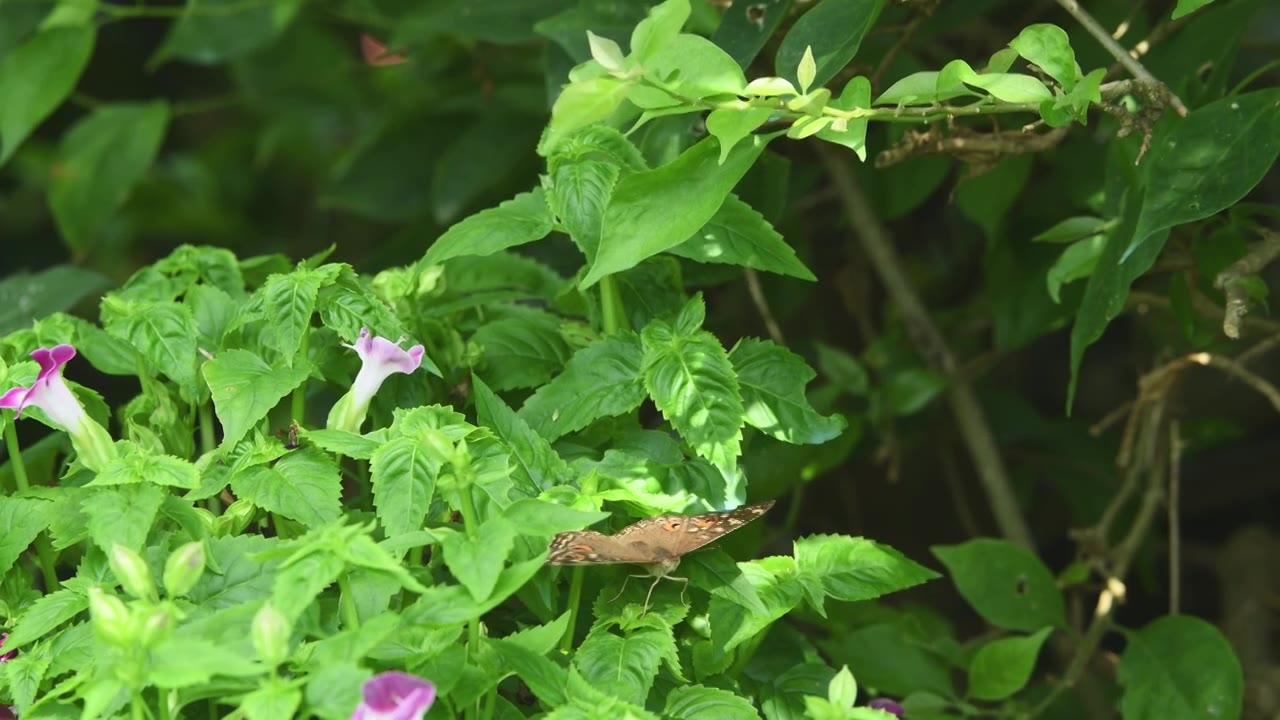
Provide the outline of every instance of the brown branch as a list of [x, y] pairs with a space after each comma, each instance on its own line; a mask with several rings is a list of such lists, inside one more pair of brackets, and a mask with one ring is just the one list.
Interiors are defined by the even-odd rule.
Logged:
[[765, 325], [770, 337], [777, 345], [785, 346], [786, 344], [781, 328], [772, 313], [760, 283], [759, 276], [753, 268], [745, 268], [744, 275], [749, 293], [756, 309]]
[[1033, 537], [1019, 507], [995, 440], [971, 385], [958, 375], [956, 359], [903, 270], [892, 242], [849, 167], [844, 154], [822, 146], [816, 146], [819, 156], [838, 191], [850, 225], [889, 296], [899, 309], [909, 337], [928, 365], [948, 378], [951, 409], [985, 492], [998, 526], [1006, 538], [1030, 548], [1034, 547]]
[[1239, 339], [1241, 319], [1248, 313], [1249, 299], [1247, 287], [1241, 280], [1256, 274], [1280, 255], [1280, 234], [1264, 229], [1258, 229], [1264, 240], [1251, 248], [1247, 254], [1216, 275], [1214, 286], [1223, 291], [1226, 298], [1226, 305], [1223, 323], [1223, 331], [1226, 336], [1233, 339]]

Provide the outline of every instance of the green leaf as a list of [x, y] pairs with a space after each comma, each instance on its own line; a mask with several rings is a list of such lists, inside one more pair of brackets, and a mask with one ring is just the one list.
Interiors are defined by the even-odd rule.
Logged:
[[1094, 272], [1106, 244], [1105, 235], [1098, 234], [1068, 246], [1050, 268], [1046, 276], [1047, 291], [1056, 304], [1060, 302], [1060, 290], [1062, 286], [1075, 280], [1089, 276]]
[[795, 444], [821, 444], [838, 436], [848, 425], [840, 415], [825, 417], [814, 410], [805, 395], [804, 388], [817, 375], [801, 357], [768, 341], [744, 338], [730, 351], [729, 358], [736, 372], [748, 424], [779, 440]]
[[403, 611], [404, 622], [429, 627], [453, 627], [479, 617], [504, 601], [527, 583], [544, 565], [546, 554], [544, 553], [529, 560], [513, 564], [502, 571], [492, 593], [482, 602], [476, 601], [468, 590], [460, 586], [445, 586], [439, 585], [428, 588], [412, 605]]
[[197, 637], [191, 637], [189, 633], [172, 635], [151, 650], [147, 665], [149, 683], [161, 688], [181, 688], [207, 684], [214, 676], [249, 677], [262, 673], [265, 669], [261, 665], [227, 646]]
[[1126, 260], [1141, 244], [1158, 241], [1154, 235], [1160, 231], [1211, 216], [1235, 204], [1255, 187], [1275, 164], [1280, 148], [1280, 87], [1224, 98], [1197, 109], [1184, 119], [1172, 120], [1170, 130], [1162, 135], [1157, 133], [1143, 167], [1143, 177], [1148, 186], [1137, 225], [1122, 260]]
[[1065, 625], [1064, 600], [1053, 575], [1031, 551], [1010, 541], [991, 539], [975, 539], [959, 545], [933, 547], [932, 551], [947, 568], [961, 595], [987, 621], [1003, 629], [1026, 632], [1034, 632], [1046, 626], [1060, 627]]
[[135, 551], [141, 552], [166, 494], [164, 490], [154, 484], [135, 484], [118, 486], [91, 494], [81, 504], [81, 509], [87, 517], [87, 525], [90, 536], [96, 545], [105, 552], [109, 552], [116, 543]]
[[[88, 608], [87, 598], [82, 594], [65, 588], [40, 597], [19, 616], [10, 633], [4, 641], [4, 652], [16, 650], [29, 643], [42, 638], [59, 626], [75, 617]], [[0, 504], [0, 513], [4, 507]]]
[[50, 28], [38, 33], [0, 59], [0, 102], [0, 166], [4, 165], [28, 136], [73, 90], [92, 52], [96, 31], [92, 26]]
[[612, 514], [605, 512], [583, 511], [533, 498], [521, 498], [503, 510], [504, 515], [521, 535], [548, 537], [561, 532], [583, 529], [602, 520], [609, 518]]
[[761, 0], [760, 2], [731, 4], [724, 12], [719, 25], [711, 38], [714, 43], [723, 49], [743, 68], [747, 68], [785, 18], [791, 5], [791, 0]]
[[[690, 328], [673, 327], [663, 321], [655, 321], [643, 330], [645, 385], [656, 406], [698, 455], [710, 461], [727, 477], [734, 475], [739, 453], [745, 410], [734, 368], [718, 339], [707, 331], [679, 333]], [[701, 296], [697, 296], [690, 304], [701, 304]]]
[[536, 495], [553, 487], [565, 484], [573, 476], [569, 466], [552, 448], [548, 441], [536, 433], [477, 376], [473, 375], [473, 389], [478, 421], [491, 429], [511, 450], [515, 468], [515, 477], [529, 495]]
[[647, 17], [637, 25], [631, 36], [630, 47], [631, 56], [638, 64], [645, 65], [653, 55], [660, 51], [676, 38], [691, 14], [690, 0], [666, 0], [651, 9]]
[[302, 700], [302, 691], [282, 679], [272, 677], [255, 690], [247, 694], [241, 699], [239, 708], [249, 720], [272, 720], [293, 717]]
[[530, 192], [522, 193], [494, 208], [483, 210], [455, 224], [433, 242], [422, 261], [424, 265], [439, 264], [451, 258], [470, 255], [487, 256], [509, 248], [541, 239], [552, 231], [553, 221], [542, 190], [536, 189]]
[[805, 716], [805, 698], [810, 697], [821, 696], [827, 691], [830, 679], [834, 676], [835, 672], [827, 666], [816, 662], [810, 662], [805, 664], [795, 666], [783, 672], [772, 679], [772, 684], [763, 686], [761, 694], [761, 706], [767, 719], [774, 720], [802, 720]]
[[221, 448], [233, 447], [288, 394], [305, 382], [310, 370], [309, 363], [300, 362], [291, 367], [273, 368], [251, 352], [237, 349], [222, 352], [202, 366], [202, 373], [208, 385], [223, 432]]
[[906, 367], [890, 375], [886, 378], [883, 390], [886, 404], [893, 414], [899, 416], [908, 416], [921, 410], [947, 387], [947, 379], [940, 374], [924, 368]]
[[917, 585], [940, 576], [935, 572], [919, 565], [892, 548], [861, 538], [854, 538], [842, 535], [815, 535], [795, 540], [794, 557], [799, 573], [810, 575], [820, 583], [826, 595], [842, 601], [858, 601], [871, 599]]
[[173, 380], [189, 399], [196, 397], [197, 332], [193, 318], [188, 308], [175, 302], [159, 301], [130, 301], [109, 294], [102, 302], [102, 318], [107, 331], [135, 347], [148, 361], [149, 369]]
[[394, 45], [426, 46], [430, 42], [442, 43], [444, 35], [469, 40], [481, 40], [504, 45], [526, 43], [534, 39], [532, 28], [541, 20], [552, 16], [572, 3], [567, 0], [507, 0], [477, 4], [469, 0], [436, 0], [430, 3], [414, 3], [390, 7], [413, 8], [397, 21]]
[[[82, 300], [111, 286], [113, 281], [99, 273], [70, 264], [59, 264], [35, 273], [10, 270], [5, 278], [0, 279], [0, 337], [28, 327], [36, 320], [69, 310]], [[84, 352], [83, 342], [76, 341], [77, 350]]]
[[415, 437], [398, 437], [384, 444], [371, 456], [370, 465], [375, 506], [379, 520], [390, 538], [421, 528], [431, 504], [443, 460], [432, 451], [431, 446]]
[[[866, 134], [869, 120], [846, 120], [843, 129], [836, 125], [829, 126], [816, 133], [819, 139], [841, 145], [853, 150], [861, 161], [866, 161]], [[871, 107], [871, 89], [870, 80], [863, 76], [857, 76], [849, 80], [839, 97], [828, 103], [828, 107], [840, 110], [866, 109]]]
[[596, 341], [571, 356], [562, 373], [531, 395], [517, 415], [550, 443], [568, 433], [580, 430], [599, 418], [621, 415], [638, 407], [646, 395], [641, 366], [644, 351], [638, 335], [623, 331]]
[[342, 517], [341, 492], [341, 478], [337, 467], [315, 448], [303, 448], [285, 455], [271, 468], [256, 466], [232, 475], [231, 486], [237, 497], [244, 499], [263, 509], [298, 521], [308, 528], [319, 528]]
[[847, 664], [863, 686], [874, 687], [881, 693], [901, 696], [921, 689], [949, 696], [954, 695], [951, 676], [953, 668], [931, 643], [935, 643], [936, 631], [922, 624], [918, 618], [905, 615], [890, 622], [878, 622], [854, 629], [820, 642], [825, 655], [835, 662]]
[[707, 132], [718, 139], [720, 144], [720, 154], [719, 161], [723, 163], [735, 145], [767, 121], [772, 112], [769, 108], [759, 107], [748, 107], [743, 109], [731, 108], [714, 109], [705, 120]]
[[209, 538], [205, 544], [209, 568], [217, 568], [217, 572], [204, 572], [188, 595], [192, 603], [205, 610], [214, 611], [230, 608], [266, 598], [270, 595], [280, 561], [275, 559], [262, 559], [255, 557], [258, 553], [280, 546], [281, 541], [254, 535]]
[[614, 187], [621, 173], [618, 163], [597, 158], [591, 153], [563, 159], [555, 155], [549, 163], [551, 186], [548, 202], [565, 227], [572, 240], [584, 254], [589, 264], [595, 261], [602, 230], [602, 219]]
[[570, 354], [568, 345], [560, 331], [559, 321], [549, 313], [529, 312], [514, 317], [498, 319], [484, 324], [472, 335], [471, 340], [480, 347], [485, 374], [495, 380], [495, 390], [501, 391], [541, 386], [562, 369]]
[[669, 88], [683, 97], [697, 100], [711, 96], [736, 96], [743, 92], [747, 84], [743, 71], [733, 58], [709, 40], [698, 35], [682, 34], [676, 36], [664, 47], [643, 64], [647, 76], [659, 78]]
[[985, 643], [977, 650], [969, 664], [968, 673], [969, 684], [968, 691], [969, 696], [980, 700], [995, 701], [1007, 699], [1025, 687], [1035, 666], [1041, 647], [1054, 628], [1046, 627], [1029, 636], [1000, 638]]
[[803, 55], [810, 46], [817, 64], [813, 81], [814, 86], [822, 86], [854, 58], [864, 37], [874, 23], [884, 5], [884, 0], [823, 0], [802, 15], [795, 23], [780, 44], [775, 59], [775, 72], [779, 76], [794, 80]]
[[99, 231], [126, 199], [134, 186], [146, 175], [160, 148], [170, 117], [169, 104], [161, 101], [144, 104], [124, 103], [102, 105], [66, 132], [60, 143], [49, 189], [49, 203], [60, 232], [72, 251], [83, 254], [92, 247]]
[[1128, 635], [1128, 644], [1120, 661], [1116, 677], [1125, 690], [1121, 699], [1121, 713], [1126, 720], [1188, 720], [1204, 718], [1236, 718], [1241, 716], [1244, 685], [1241, 665], [1230, 645], [1218, 629], [1199, 618], [1184, 615], [1163, 617]]
[[332, 282], [334, 274], [321, 269], [299, 269], [286, 275], [274, 274], [269, 276], [261, 291], [264, 312], [270, 318], [272, 332], [266, 335], [266, 341], [278, 352], [285, 365], [293, 365], [304, 336], [309, 331], [321, 286]]
[[[552, 109], [548, 133], [554, 139], [562, 138], [566, 133], [610, 118], [634, 86], [612, 77], [597, 77], [587, 80], [580, 80], [567, 85], [556, 99]], [[544, 146], [554, 145], [554, 141], [544, 137], [543, 142]]]
[[1032, 238], [1032, 242], [1063, 243], [1073, 243], [1103, 234], [1107, 228], [1108, 223], [1104, 219], [1092, 216], [1073, 216], [1057, 223]]
[[155, 454], [142, 449], [133, 443], [121, 442], [123, 449], [118, 457], [112, 461], [87, 485], [94, 486], [127, 484], [148, 482], [159, 485], [190, 489], [199, 487], [199, 473], [194, 464], [171, 455]]
[[1178, 0], [1171, 16], [1171, 20], [1176, 20], [1197, 10], [1212, 3], [1215, 0]]
[[847, 709], [852, 707], [857, 697], [857, 684], [848, 667], [844, 665], [831, 680], [828, 686], [827, 700], [837, 709]]
[[371, 437], [345, 431], [322, 428], [312, 430], [300, 429], [299, 438], [335, 454], [358, 459], [370, 459], [381, 445], [377, 440]]
[[767, 138], [754, 136], [748, 140], [735, 146], [724, 163], [718, 163], [717, 139], [706, 138], [684, 152], [674, 160], [656, 169], [633, 173], [622, 178], [617, 184], [605, 213], [598, 255], [579, 285], [585, 290], [604, 277], [633, 267], [645, 259], [685, 241], [712, 218], [732, 189], [754, 163], [768, 142]]
[[548, 658], [516, 643], [505, 639], [491, 639], [486, 642], [495, 650], [502, 661], [504, 667], [513, 670], [524, 682], [539, 700], [551, 708], [565, 704], [566, 670]]
[[643, 629], [632, 632], [625, 637], [602, 630], [593, 630], [574, 654], [573, 665], [590, 684], [602, 692], [630, 703], [643, 704], [656, 677], [661, 660], [670, 636], [661, 630]]
[[698, 685], [689, 685], [681, 687], [677, 687], [668, 694], [663, 716], [675, 720], [698, 720], [702, 718], [714, 718], [728, 720], [759, 720], [760, 715], [749, 700], [726, 690]]
[[1081, 74], [1067, 33], [1058, 26], [1045, 23], [1027, 25], [1009, 45], [1023, 58], [1037, 66], [1061, 85], [1066, 92], [1070, 92], [1074, 87]]
[[506, 561], [514, 546], [516, 528], [502, 516], [488, 518], [476, 528], [474, 538], [460, 532], [452, 532], [446, 535], [441, 543], [445, 562], [451, 572], [468, 591], [475, 602], [482, 602], [491, 599]]
[[17, 558], [22, 554], [49, 522], [50, 503], [40, 500], [25, 498], [0, 497], [0, 578], [9, 572]]
[[292, 21], [304, 0], [280, 0], [270, 3], [245, 3], [240, 0], [189, 0], [183, 15], [172, 27], [163, 44], [151, 62], [153, 65], [173, 57], [196, 63], [210, 65], [241, 57], [272, 43]]
[[689, 238], [669, 249], [670, 253], [703, 263], [719, 263], [751, 268], [810, 281], [817, 280], [811, 271], [797, 259], [795, 252], [761, 214], [731, 193], [709, 221]]

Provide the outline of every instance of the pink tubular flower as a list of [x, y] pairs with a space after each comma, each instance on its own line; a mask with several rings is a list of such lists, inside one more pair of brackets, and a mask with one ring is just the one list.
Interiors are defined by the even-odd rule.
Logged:
[[26, 406], [33, 405], [39, 408], [52, 420], [68, 432], [73, 434], [79, 431], [82, 423], [86, 418], [85, 412], [62, 377], [62, 367], [76, 356], [76, 350], [70, 344], [63, 344], [50, 348], [39, 348], [29, 354], [41, 367], [37, 380], [28, 388], [14, 387], [0, 397], [0, 407], [13, 409], [19, 418]]
[[352, 714], [351, 720], [420, 720], [435, 701], [436, 688], [433, 683], [406, 673], [391, 671], [378, 674], [366, 681], [362, 688], [363, 699]]
[[358, 339], [354, 345], [344, 345], [355, 350], [362, 361], [362, 365], [352, 385], [351, 390], [338, 401], [331, 410], [327, 422], [328, 428], [357, 432], [364, 420], [371, 400], [387, 377], [394, 373], [410, 374], [420, 367], [425, 350], [422, 345], [416, 345], [407, 350], [400, 347], [403, 338], [394, 343], [385, 338], [372, 336], [367, 328], [362, 328]]
[[[16, 650], [1, 654], [0, 655], [0, 663], [6, 662], [11, 659], [17, 654]], [[4, 644], [8, 637], [8, 633], [0, 633], [0, 649], [2, 649]]]
[[36, 406], [54, 423], [67, 432], [83, 466], [94, 471], [101, 471], [116, 455], [114, 442], [105, 429], [88, 416], [62, 377], [62, 367], [77, 355], [75, 348], [67, 343], [53, 347], [36, 349], [29, 355], [40, 365], [40, 372], [35, 382], [29, 387], [14, 387], [0, 396], [0, 408], [13, 408], [19, 417], [27, 406]]

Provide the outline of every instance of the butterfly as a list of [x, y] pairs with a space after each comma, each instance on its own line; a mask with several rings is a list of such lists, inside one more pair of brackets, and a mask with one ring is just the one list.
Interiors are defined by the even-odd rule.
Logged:
[[693, 515], [664, 515], [643, 519], [624, 528], [610, 537], [594, 531], [561, 532], [551, 541], [547, 565], [635, 564], [645, 566], [649, 574], [628, 577], [656, 576], [645, 600], [646, 610], [653, 591], [659, 581], [664, 578], [688, 583], [688, 579], [670, 576], [684, 556], [757, 519], [775, 504], [771, 501], [741, 507], [734, 510]]

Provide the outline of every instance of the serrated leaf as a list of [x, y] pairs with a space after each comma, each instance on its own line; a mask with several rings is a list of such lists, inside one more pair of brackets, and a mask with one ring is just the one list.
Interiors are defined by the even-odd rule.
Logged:
[[266, 336], [269, 343], [279, 354], [285, 365], [293, 364], [304, 336], [309, 330], [321, 286], [332, 281], [334, 275], [323, 270], [298, 269], [286, 275], [270, 275], [261, 290], [264, 310], [271, 321], [272, 332]]
[[559, 320], [547, 313], [531, 313], [490, 321], [480, 327], [470, 338], [482, 351], [482, 362], [486, 375], [494, 379], [495, 389], [500, 391], [541, 386], [562, 369], [570, 354], [570, 349], [560, 331]]
[[811, 281], [817, 280], [810, 270], [796, 257], [795, 252], [775, 229], [755, 210], [731, 193], [712, 218], [697, 232], [684, 242], [670, 248], [668, 252], [700, 262], [737, 265]]
[[619, 165], [614, 161], [597, 159], [590, 154], [566, 159], [555, 158], [549, 163], [552, 188], [548, 201], [573, 240], [586, 257], [588, 264], [594, 262], [599, 245], [602, 229], [601, 222], [614, 187], [621, 173]]
[[50, 503], [40, 500], [25, 498], [0, 497], [0, 577], [7, 573], [17, 559], [35, 539], [49, 522]]
[[265, 668], [242, 654], [220, 644], [197, 637], [174, 635], [162, 641], [150, 651], [147, 680], [159, 688], [185, 688], [208, 683], [214, 676], [249, 677], [262, 673]]
[[341, 479], [337, 467], [317, 450], [306, 448], [287, 454], [272, 467], [256, 466], [234, 474], [231, 479], [231, 486], [237, 497], [244, 499], [263, 509], [298, 521], [308, 528], [318, 528], [336, 520], [342, 515], [341, 494]]
[[188, 397], [194, 397], [196, 388], [197, 332], [194, 320], [188, 308], [175, 302], [119, 301], [109, 296], [103, 299], [102, 314], [107, 331], [138, 349], [147, 360], [150, 369], [171, 378]]
[[477, 376], [473, 376], [473, 385], [478, 421], [492, 430], [511, 449], [517, 478], [525, 493], [532, 496], [567, 482], [573, 476], [568, 464], [557, 454], [548, 441], [536, 433]]
[[371, 457], [370, 466], [375, 506], [378, 517], [388, 536], [393, 537], [421, 528], [429, 509], [443, 461], [427, 444], [414, 437], [398, 437], [382, 445]]
[[813, 409], [805, 395], [804, 387], [817, 375], [801, 357], [768, 341], [744, 338], [730, 351], [729, 358], [736, 372], [748, 423], [776, 439], [795, 444], [821, 444], [839, 435], [848, 425], [840, 415], [825, 417]]
[[565, 687], [567, 680], [567, 671], [555, 662], [516, 643], [503, 639], [487, 640], [502, 660], [504, 666], [514, 671], [529, 688], [537, 698], [549, 707], [555, 707], [565, 704]]
[[202, 374], [208, 385], [223, 432], [221, 448], [233, 447], [285, 397], [305, 381], [310, 371], [310, 363], [300, 361], [291, 367], [273, 368], [256, 355], [248, 351], [236, 349], [223, 352], [202, 366]]
[[745, 698], [723, 689], [707, 687], [700, 685], [690, 685], [676, 688], [668, 694], [663, 716], [675, 720], [695, 720], [712, 717], [725, 720], [759, 720], [760, 715], [750, 701]]
[[40, 639], [63, 623], [68, 621], [87, 609], [88, 605], [87, 599], [84, 595], [69, 589], [62, 589], [40, 597], [20, 615], [4, 643], [4, 652], [16, 650], [29, 643]]
[[600, 691], [629, 703], [642, 704], [655, 680], [662, 657], [669, 642], [668, 636], [660, 630], [642, 628], [623, 637], [603, 630], [591, 632], [574, 654], [573, 666], [591, 685]]
[[1065, 623], [1064, 600], [1053, 575], [1035, 555], [1025, 548], [1008, 541], [981, 538], [950, 546], [934, 546], [931, 550], [946, 567], [959, 592], [976, 611], [995, 626], [1010, 630], [1033, 632], [1045, 626], [1062, 627]]
[[512, 524], [501, 516], [489, 517], [476, 528], [474, 538], [460, 531], [446, 535], [441, 543], [445, 562], [451, 572], [468, 591], [475, 602], [484, 602], [491, 598], [507, 559], [513, 549], [516, 530]]
[[796, 540], [794, 550], [796, 566], [800, 573], [814, 577], [820, 584], [826, 595], [842, 601], [855, 601], [871, 599], [914, 586], [940, 575], [914, 562], [892, 548], [861, 538], [854, 538], [842, 535], [815, 535]]
[[167, 493], [159, 487], [151, 484], [120, 485], [90, 494], [81, 504], [81, 509], [87, 517], [87, 524], [90, 536], [96, 545], [105, 552], [110, 552], [113, 545], [118, 544], [135, 551], [141, 551]]
[[194, 464], [174, 456], [149, 452], [129, 442], [122, 442], [123, 449], [117, 458], [113, 460], [85, 486], [96, 486], [126, 484], [147, 482], [159, 485], [190, 489], [199, 487], [199, 473]]
[[564, 435], [584, 428], [596, 419], [623, 414], [637, 408], [646, 396], [641, 369], [643, 350], [639, 337], [635, 333], [621, 332], [596, 341], [572, 355], [561, 374], [535, 392], [516, 414], [550, 443]]
[[699, 456], [707, 459], [728, 477], [734, 474], [740, 449], [742, 427], [745, 411], [733, 365], [717, 338], [706, 330], [680, 336], [668, 323], [656, 321], [645, 328], [643, 335], [645, 347], [644, 364], [645, 385], [656, 406]]
[[432, 586], [403, 612], [404, 622], [431, 627], [453, 627], [479, 617], [508, 598], [527, 583], [544, 565], [546, 554], [525, 561], [516, 563], [502, 570], [493, 591], [487, 599], [481, 602], [475, 601], [469, 591], [461, 586], [449, 585]]

